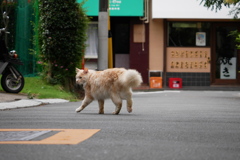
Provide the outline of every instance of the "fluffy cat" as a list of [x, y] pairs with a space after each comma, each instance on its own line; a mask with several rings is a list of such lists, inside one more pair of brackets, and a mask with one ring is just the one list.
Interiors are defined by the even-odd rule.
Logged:
[[82, 85], [85, 91], [85, 96], [80, 107], [76, 109], [76, 112], [80, 112], [88, 105], [94, 100], [98, 100], [99, 108], [99, 114], [104, 114], [104, 99], [111, 98], [116, 107], [115, 112], [114, 110], [113, 114], [119, 114], [120, 111], [122, 107], [122, 100], [126, 100], [127, 102], [127, 110], [129, 113], [132, 112], [132, 87], [136, 87], [140, 85], [142, 82], [142, 78], [139, 72], [136, 71], [131, 69], [127, 70], [123, 68], [118, 68], [108, 69], [101, 71], [88, 70], [88, 69], [81, 70], [77, 68], [76, 69], [76, 83]]

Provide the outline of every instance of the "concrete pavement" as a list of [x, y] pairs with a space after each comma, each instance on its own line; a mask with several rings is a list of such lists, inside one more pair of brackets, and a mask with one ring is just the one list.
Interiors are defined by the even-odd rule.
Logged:
[[26, 96], [28, 95], [20, 94], [14, 94], [2, 92], [0, 92], [0, 111], [3, 110], [14, 109], [19, 108], [23, 108], [37, 106], [45, 104], [60, 103], [70, 102], [68, 100], [60, 99], [30, 99]]
[[7, 92], [0, 91], [0, 103], [5, 102], [9, 102], [18, 100], [23, 99], [28, 99], [27, 95], [21, 94], [22, 93], [17, 94], [5, 93]]

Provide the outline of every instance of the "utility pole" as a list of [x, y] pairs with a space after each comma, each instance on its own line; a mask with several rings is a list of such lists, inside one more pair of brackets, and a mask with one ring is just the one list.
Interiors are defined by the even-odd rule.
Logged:
[[98, 42], [98, 70], [103, 70], [108, 68], [108, 4], [108, 0], [99, 0], [99, 10], [98, 23], [98, 37], [99, 35]]

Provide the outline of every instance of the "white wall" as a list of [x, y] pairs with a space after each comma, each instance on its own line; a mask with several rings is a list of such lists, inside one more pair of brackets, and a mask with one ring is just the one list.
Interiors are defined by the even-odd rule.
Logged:
[[229, 13], [230, 9], [223, 6], [222, 9], [217, 12], [214, 10], [209, 9], [201, 4], [201, 0], [152, 0], [152, 19], [156, 18], [177, 19], [232, 19], [234, 15], [229, 15]]

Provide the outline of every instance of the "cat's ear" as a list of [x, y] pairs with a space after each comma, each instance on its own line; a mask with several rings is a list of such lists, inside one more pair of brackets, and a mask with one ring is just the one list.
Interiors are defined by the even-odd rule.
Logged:
[[76, 68], [76, 72], [77, 74], [80, 70], [81, 69]]
[[88, 68], [84, 68], [84, 73], [87, 74], [88, 72]]

